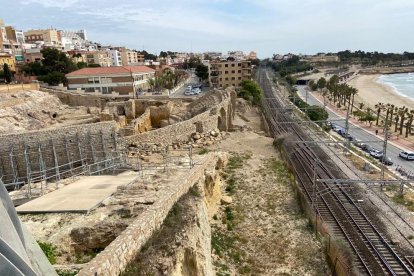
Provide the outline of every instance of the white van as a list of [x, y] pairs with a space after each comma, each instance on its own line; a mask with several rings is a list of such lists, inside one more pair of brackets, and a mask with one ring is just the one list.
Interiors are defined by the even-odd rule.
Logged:
[[399, 157], [400, 157], [407, 160], [414, 160], [414, 152], [404, 151], [403, 151], [399, 153]]

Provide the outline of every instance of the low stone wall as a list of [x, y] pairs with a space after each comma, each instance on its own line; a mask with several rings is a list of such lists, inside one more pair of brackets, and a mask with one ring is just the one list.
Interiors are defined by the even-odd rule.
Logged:
[[147, 132], [147, 131], [151, 130], [152, 126], [151, 119], [151, 112], [150, 108], [147, 108], [147, 109], [140, 117], [136, 119], [135, 124], [135, 131], [139, 133]]
[[104, 276], [118, 275], [123, 272], [128, 264], [135, 259], [140, 250], [148, 240], [161, 226], [168, 213], [174, 204], [194, 185], [205, 175], [206, 170], [214, 168], [219, 161], [219, 156], [210, 152], [202, 161], [200, 165], [195, 167], [189, 171], [187, 178], [178, 180], [176, 184], [170, 186], [175, 188], [172, 190], [164, 190], [156, 202], [143, 213], [119, 236], [79, 272], [79, 276], [93, 275]]
[[[126, 137], [126, 143], [130, 145], [138, 145], [144, 143], [152, 143], [171, 144], [177, 142], [182, 142], [187, 141], [193, 132], [206, 132], [218, 128], [219, 130], [226, 131], [231, 128], [234, 115], [236, 95], [234, 89], [229, 88], [225, 91], [216, 91], [221, 95], [211, 95], [206, 98], [207, 102], [199, 103], [200, 107], [202, 104], [206, 110], [192, 118], [175, 124], [151, 131]], [[217, 104], [217, 99], [221, 100]], [[208, 104], [211, 104], [208, 109], [207, 106]]]

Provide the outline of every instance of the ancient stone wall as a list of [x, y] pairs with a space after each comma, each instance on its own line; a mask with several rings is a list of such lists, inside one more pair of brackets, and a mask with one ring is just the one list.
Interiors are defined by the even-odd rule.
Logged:
[[218, 163], [222, 162], [218, 154], [211, 153], [206, 155], [200, 164], [189, 171], [187, 178], [178, 180], [176, 184], [172, 185], [173, 190], [165, 190], [154, 204], [149, 207], [145, 212], [138, 216], [134, 222], [119, 236], [80, 271], [78, 275], [81, 276], [97, 275], [101, 276], [108, 275], [118, 275], [123, 272], [127, 265], [134, 260], [142, 247], [155, 231], [159, 229], [171, 208], [190, 188], [202, 179], [204, 179], [206, 170], [211, 170], [211, 168], [215, 168]]
[[47, 92], [58, 97], [62, 103], [71, 106], [80, 106], [93, 107], [97, 107], [103, 110], [106, 105], [106, 103], [111, 99], [107, 98], [104, 98], [94, 95], [67, 92], [45, 88], [40, 88], [41, 91]]
[[218, 95], [208, 95], [205, 97], [205, 101], [198, 102], [197, 107], [198, 111], [206, 109], [203, 112], [187, 120], [170, 125], [159, 129], [135, 135], [126, 137], [126, 143], [132, 145], [138, 145], [142, 143], [154, 143], [171, 144], [175, 142], [183, 142], [188, 140], [192, 133], [197, 132], [207, 132], [217, 128], [222, 131], [228, 131], [232, 126], [232, 121], [234, 117], [235, 103], [236, 94], [233, 89], [230, 88], [225, 91], [215, 92]]
[[100, 160], [104, 160], [109, 152], [115, 150], [116, 145], [115, 128], [116, 126], [114, 122], [102, 122], [93, 124], [73, 126], [56, 129], [51, 129], [36, 131], [32, 131], [18, 134], [0, 135], [1, 142], [0, 153], [0, 175], [3, 175], [3, 180], [6, 184], [16, 181], [27, 183], [27, 177], [29, 173], [33, 177], [40, 176], [40, 171], [46, 171], [46, 176], [54, 175], [58, 172], [68, 171], [80, 166], [93, 163]]

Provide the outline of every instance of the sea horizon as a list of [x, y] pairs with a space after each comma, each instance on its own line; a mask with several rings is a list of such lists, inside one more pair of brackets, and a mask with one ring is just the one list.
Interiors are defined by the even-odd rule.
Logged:
[[407, 73], [389, 74], [379, 76], [376, 81], [381, 84], [391, 87], [394, 92], [403, 97], [405, 97], [414, 100], [414, 74], [412, 71], [411, 73]]

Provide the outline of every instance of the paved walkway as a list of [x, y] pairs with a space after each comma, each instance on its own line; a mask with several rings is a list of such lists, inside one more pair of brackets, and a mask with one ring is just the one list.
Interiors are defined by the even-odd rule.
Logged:
[[105, 199], [114, 193], [118, 186], [130, 183], [136, 179], [138, 175], [101, 176], [85, 176], [74, 182], [62, 188], [47, 194], [22, 205], [16, 208], [18, 213], [52, 213], [73, 212], [86, 213], [96, 207]]

